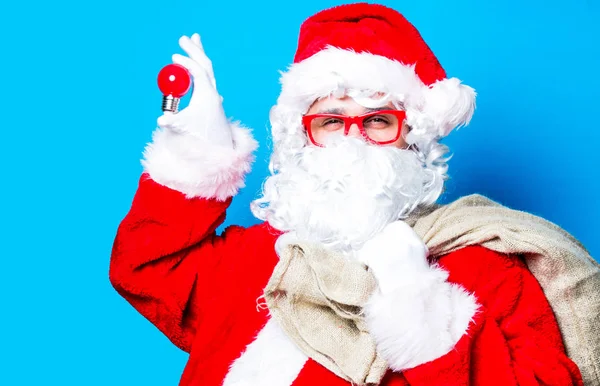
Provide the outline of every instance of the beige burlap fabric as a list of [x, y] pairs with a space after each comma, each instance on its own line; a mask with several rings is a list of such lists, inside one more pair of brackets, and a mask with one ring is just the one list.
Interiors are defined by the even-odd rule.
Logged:
[[[523, 255], [530, 270], [539, 282], [555, 313], [569, 357], [580, 367], [585, 385], [600, 385], [600, 266], [577, 240], [559, 227], [541, 218], [528, 213], [510, 209], [479, 195], [471, 195], [444, 206], [436, 207], [407, 219], [429, 248], [431, 255], [439, 256], [470, 245], [480, 245], [498, 252]], [[357, 384], [376, 383], [385, 372], [386, 365], [376, 353], [373, 343], [360, 318], [360, 305], [364, 303], [373, 289], [374, 280], [362, 266], [314, 246], [297, 244], [288, 246], [281, 254], [281, 258], [265, 291], [265, 297], [272, 314], [293, 341], [310, 357], [340, 376]]]
[[362, 264], [349, 261], [338, 254], [333, 254], [314, 244], [303, 243], [288, 245], [280, 254], [280, 259], [265, 290], [264, 296], [272, 316], [287, 334], [305, 354], [339, 376], [355, 384], [378, 384], [385, 373], [388, 364], [377, 353], [374, 341], [369, 334], [360, 315], [361, 309], [377, 285], [375, 279]]
[[507, 208], [481, 195], [470, 195], [445, 206], [439, 207], [429, 214], [413, 217], [407, 221], [426, 244], [432, 256], [439, 256], [469, 245], [480, 245], [499, 252], [523, 255], [529, 269], [539, 282], [555, 314], [561, 331], [568, 355], [579, 367], [586, 385], [600, 385], [600, 266], [580, 243], [564, 230], [552, 223], [532, 214]]

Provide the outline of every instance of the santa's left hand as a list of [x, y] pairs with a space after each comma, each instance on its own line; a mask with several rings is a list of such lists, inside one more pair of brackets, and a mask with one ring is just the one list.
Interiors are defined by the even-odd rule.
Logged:
[[422, 240], [410, 226], [403, 221], [396, 221], [389, 224], [379, 233], [365, 244], [356, 254], [358, 260], [368, 266], [373, 273], [378, 282], [381, 293], [388, 293], [404, 285], [408, 284], [406, 280], [418, 280], [422, 274], [430, 269], [428, 261], [428, 249]]
[[388, 225], [382, 232], [366, 243], [357, 254], [358, 259], [367, 265], [379, 283], [379, 290], [373, 293], [364, 306], [364, 315], [369, 332], [376, 342], [378, 350], [393, 371], [403, 371], [433, 360], [449, 352], [463, 335], [478, 307], [475, 298], [461, 287], [448, 282], [448, 273], [436, 265], [429, 265], [427, 247], [410, 226], [400, 220]]

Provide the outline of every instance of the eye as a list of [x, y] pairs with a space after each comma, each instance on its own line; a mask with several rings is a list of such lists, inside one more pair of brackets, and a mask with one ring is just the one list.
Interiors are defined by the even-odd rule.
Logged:
[[324, 117], [313, 121], [313, 129], [316, 129], [328, 131], [336, 131], [341, 129], [344, 127], [344, 123], [341, 119], [333, 117]]
[[375, 128], [384, 128], [388, 127], [391, 123], [391, 119], [384, 115], [376, 115], [366, 119], [364, 122], [365, 127], [377, 129]]
[[374, 122], [389, 123], [389, 121], [385, 118], [377, 116], [372, 118], [366, 121], [370, 122]]
[[322, 124], [323, 126], [330, 125], [337, 125], [343, 123], [340, 119], [334, 118], [329, 118], [325, 120], [324, 120]]

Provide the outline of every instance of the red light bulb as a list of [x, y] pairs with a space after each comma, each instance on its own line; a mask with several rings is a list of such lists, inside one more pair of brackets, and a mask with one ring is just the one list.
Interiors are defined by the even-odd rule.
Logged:
[[178, 112], [177, 111], [180, 98], [188, 92], [191, 84], [191, 78], [189, 73], [186, 68], [178, 64], [169, 64], [162, 68], [158, 75], [158, 86], [163, 95], [162, 111]]

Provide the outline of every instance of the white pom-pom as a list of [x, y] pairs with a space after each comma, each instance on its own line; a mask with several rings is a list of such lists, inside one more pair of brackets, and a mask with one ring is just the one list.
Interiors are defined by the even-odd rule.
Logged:
[[447, 136], [454, 129], [460, 126], [467, 125], [470, 121], [475, 109], [475, 103], [476, 93], [474, 89], [468, 86], [461, 84], [460, 80], [456, 78], [449, 78], [437, 82], [423, 92], [425, 102], [422, 113], [434, 121], [434, 125], [438, 131], [436, 134], [442, 137]]

